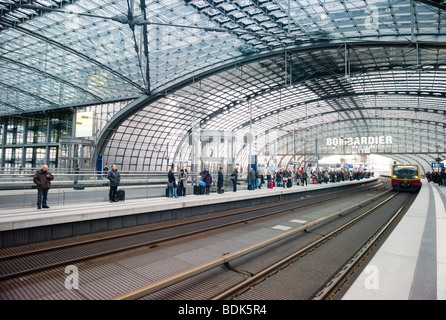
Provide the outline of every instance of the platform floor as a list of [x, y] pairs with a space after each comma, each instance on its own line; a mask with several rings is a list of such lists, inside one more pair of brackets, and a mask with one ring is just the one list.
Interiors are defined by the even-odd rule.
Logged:
[[[48, 204], [51, 209], [38, 209], [35, 207], [13, 208], [0, 208], [0, 231], [13, 230], [81, 221], [107, 218], [160, 211], [202, 206], [264, 197], [282, 195], [318, 189], [331, 189], [352, 184], [362, 184], [379, 179], [377, 177], [356, 181], [345, 181], [341, 182], [315, 185], [311, 184], [307, 186], [299, 186], [295, 185], [289, 188], [276, 187], [272, 189], [264, 188], [253, 190], [247, 190], [246, 186], [242, 186], [235, 192], [228, 190], [222, 194], [212, 193], [209, 195], [194, 195], [189, 193], [184, 197], [173, 198], [161, 197], [154, 197], [135, 199], [131, 199], [121, 202], [109, 203], [109, 201], [79, 202], [61, 205], [53, 205], [51, 197], [51, 189], [48, 196]], [[76, 196], [80, 197], [84, 194], [88, 194], [89, 190], [85, 190], [76, 192]], [[38, 192], [34, 190], [35, 196]], [[108, 192], [108, 188], [104, 192]]]
[[446, 300], [446, 188], [423, 180], [423, 185], [421, 190], [414, 202], [405, 215], [343, 297], [343, 300]]

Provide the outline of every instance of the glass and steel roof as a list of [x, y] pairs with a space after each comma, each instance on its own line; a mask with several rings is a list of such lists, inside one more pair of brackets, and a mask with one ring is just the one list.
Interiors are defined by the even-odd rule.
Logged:
[[191, 133], [191, 123], [198, 123], [202, 130], [235, 130], [239, 137], [239, 146], [243, 149], [243, 137], [249, 131], [255, 138], [258, 153], [276, 142], [286, 150], [293, 139], [293, 150], [299, 154], [311, 153], [296, 146], [296, 139], [304, 146], [318, 136], [318, 153], [330, 154], [337, 151], [321, 143], [333, 133], [339, 136], [383, 136], [391, 130], [399, 143], [384, 152], [437, 154], [445, 151], [446, 91], [445, 1], [374, 0], [370, 1], [306, 0], [263, 1], [251, 0], [225, 1], [188, 0], [94, 1], [44, 0], [26, 1], [0, 0], [0, 117], [63, 108], [129, 101], [128, 105], [115, 115], [102, 135], [99, 151], [124, 164], [142, 169], [160, 169], [187, 145], [185, 137]]

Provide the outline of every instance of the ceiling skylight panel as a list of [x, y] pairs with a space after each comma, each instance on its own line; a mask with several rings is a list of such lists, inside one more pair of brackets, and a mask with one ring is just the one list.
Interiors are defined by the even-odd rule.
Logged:
[[7, 20], [7, 21], [12, 23], [16, 22], [20, 22], [20, 20], [14, 15], [10, 13], [8, 13], [3, 16], [3, 19]]
[[231, 20], [228, 17], [220, 15], [221, 16], [217, 16], [213, 18], [213, 20], [220, 24], [226, 23], [227, 22]]
[[208, 8], [206, 9], [202, 12], [212, 18], [213, 17], [217, 16], [221, 14], [217, 9], [213, 8]]
[[231, 2], [227, 1], [223, 1], [222, 3], [218, 5], [218, 7], [223, 9], [223, 10], [227, 12], [235, 10], [236, 8]]

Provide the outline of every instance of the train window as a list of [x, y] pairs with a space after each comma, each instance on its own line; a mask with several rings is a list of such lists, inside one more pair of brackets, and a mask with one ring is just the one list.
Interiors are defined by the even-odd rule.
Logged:
[[418, 167], [415, 165], [394, 165], [393, 168], [393, 174], [394, 178], [399, 179], [417, 179], [419, 178], [418, 174]]

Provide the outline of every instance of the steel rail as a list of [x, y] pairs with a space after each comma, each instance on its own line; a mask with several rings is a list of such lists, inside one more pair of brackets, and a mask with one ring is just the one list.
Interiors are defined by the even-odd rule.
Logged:
[[[345, 192], [345, 190], [340, 190], [319, 195], [315, 195], [310, 198], [283, 200], [279, 205], [275, 202], [243, 208], [233, 209], [224, 211], [220, 214], [190, 217], [182, 219], [179, 221], [170, 221], [160, 222], [155, 225], [138, 226], [123, 230], [102, 232], [98, 234], [85, 236], [75, 239], [71, 239], [68, 243], [63, 240], [59, 240], [54, 241], [55, 245], [45, 247], [41, 247], [24, 251], [14, 251], [10, 248], [0, 250], [0, 261], [46, 252], [86, 244], [129, 236], [157, 230], [182, 226], [199, 222], [222, 218], [258, 210], [288, 205], [294, 203], [321, 198], [332, 195], [336, 196], [338, 194]], [[281, 212], [281, 210], [277, 210], [271, 213], [260, 215], [255, 217], [256, 219]], [[373, 189], [383, 185], [377, 181], [377, 185], [367, 186], [368, 189]], [[245, 222], [246, 219], [231, 223]], [[357, 190], [353, 193], [361, 192], [364, 190]], [[333, 199], [343, 198], [342, 195]], [[332, 199], [322, 200], [322, 202], [328, 201]], [[248, 218], [248, 221], [255, 218]], [[311, 204], [305, 205], [304, 206], [313, 205]], [[181, 234], [183, 236], [189, 234]]]
[[347, 279], [358, 266], [373, 249], [381, 239], [386, 232], [390, 229], [393, 224], [399, 217], [405, 209], [412, 201], [415, 196], [416, 195], [412, 195], [388, 220], [370, 239], [364, 246], [359, 249], [356, 253], [339, 271], [331, 280], [327, 281], [326, 286], [319, 291], [313, 298], [313, 300], [322, 300], [326, 299], [335, 294], [338, 289]]
[[270, 245], [324, 222], [337, 216], [341, 215], [372, 202], [390, 192], [394, 192], [391, 190], [387, 190], [369, 199], [363, 201], [359, 203], [340, 210], [338, 210], [326, 216], [307, 223], [299, 227], [294, 228], [279, 235], [260, 242], [242, 249], [221, 256], [208, 262], [194, 267], [166, 278], [157, 281], [129, 292], [117, 296], [111, 299], [113, 300], [132, 300], [140, 298], [180, 282], [189, 278], [207, 271], [219, 266], [228, 264], [232, 261], [239, 258]]
[[[249, 221], [266, 217], [271, 215], [289, 211], [290, 208], [280, 209], [253, 217], [249, 217], [194, 231], [186, 232], [136, 244], [118, 248], [106, 250], [96, 253], [52, 263], [50, 264], [38, 266], [27, 269], [0, 275], [0, 281], [1, 281], [28, 274], [46, 270], [52, 268], [100, 257], [133, 249], [145, 246], [153, 245], [183, 237], [205, 232]], [[0, 257], [0, 261], [38, 254], [50, 251], [55, 251], [61, 249], [66, 249], [77, 246], [90, 244], [103, 241], [116, 239], [161, 229], [165, 229], [209, 220], [216, 219], [239, 214], [278, 206], [277, 203], [272, 203], [254, 207], [231, 210], [229, 214], [219, 215], [215, 217], [195, 217], [190, 220], [176, 224], [167, 223], [162, 226], [158, 226], [149, 230], [142, 230], [115, 235], [108, 237], [101, 237], [81, 242], [71, 243], [65, 244], [57, 247], [45, 248], [34, 251], [25, 252], [7, 256]], [[279, 206], [284, 206], [303, 201], [302, 199], [292, 199], [280, 203]], [[335, 195], [343, 190], [314, 197], [310, 199], [315, 199], [329, 195]], [[314, 205], [314, 203], [304, 204], [300, 207], [303, 207]], [[366, 188], [371, 189], [380, 186], [380, 184]], [[333, 200], [333, 199], [322, 200], [322, 202]], [[361, 192], [361, 189], [354, 192]], [[336, 198], [342, 198], [342, 195]]]
[[245, 291], [255, 284], [261, 282], [267, 277], [275, 273], [280, 269], [285, 267], [307, 253], [337, 234], [348, 228], [364, 217], [383, 205], [397, 195], [397, 193], [395, 193], [370, 209], [341, 226], [309, 244], [303, 248], [293, 253], [267, 268], [247, 279], [243, 282], [229, 289], [212, 299], [215, 300], [227, 300], [238, 294], [239, 294]]

